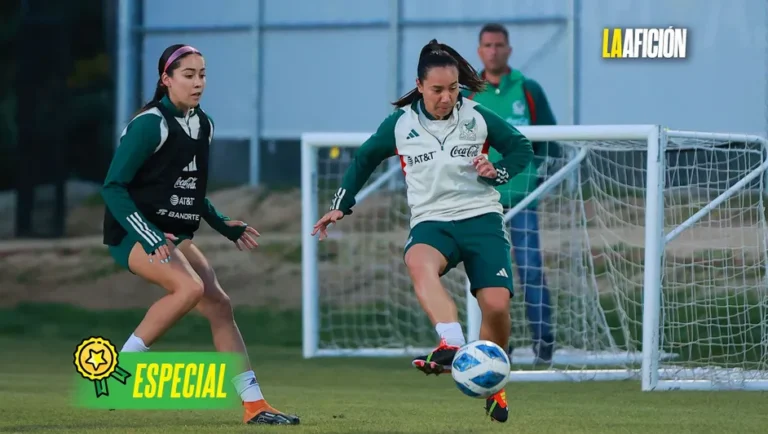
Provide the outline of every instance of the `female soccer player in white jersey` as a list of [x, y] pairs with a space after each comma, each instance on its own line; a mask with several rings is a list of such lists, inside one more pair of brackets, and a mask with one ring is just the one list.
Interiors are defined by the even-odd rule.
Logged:
[[[199, 103], [206, 84], [206, 65], [199, 51], [189, 46], [173, 44], [163, 52], [158, 64], [159, 79], [153, 99], [133, 118], [124, 131], [110, 166], [102, 191], [106, 207], [104, 223], [104, 241], [115, 261], [138, 276], [167, 290], [168, 294], [151, 306], [146, 315], [122, 348], [123, 352], [147, 351], [169, 328], [192, 309], [196, 309], [209, 320], [216, 349], [223, 352], [239, 352], [247, 359], [247, 352], [234, 318], [229, 298], [222, 289], [210, 264], [192, 239], [202, 219], [242, 250], [256, 247], [256, 231], [242, 222], [231, 220], [217, 212], [206, 196], [209, 148], [215, 124], [200, 107]], [[265, 401], [253, 370], [247, 369], [232, 380], [245, 406], [244, 423], [298, 425], [298, 417], [277, 411]]]
[[[332, 202], [331, 210], [316, 223], [312, 235], [320, 233], [320, 239], [327, 237], [327, 226], [352, 213], [356, 195], [380, 163], [396, 154], [400, 159], [406, 182], [408, 201], [411, 210], [410, 233], [405, 245], [404, 258], [420, 304], [436, 328], [441, 344], [429, 354], [415, 358], [411, 364], [427, 374], [439, 374], [449, 369], [455, 353], [465, 342], [454, 301], [441, 284], [440, 277], [463, 261], [471, 284], [471, 289], [482, 311], [480, 338], [493, 341], [503, 348], [507, 345], [510, 331], [509, 305], [512, 294], [510, 243], [504, 229], [500, 195], [494, 187], [503, 184], [526, 168], [533, 157], [531, 142], [496, 114], [473, 101], [460, 97], [460, 86], [472, 92], [482, 91], [485, 83], [471, 65], [451, 47], [433, 40], [422, 49], [418, 62], [416, 88], [394, 103], [398, 109], [383, 121], [377, 130], [357, 151]], [[486, 411], [493, 420], [504, 422], [509, 417], [504, 391], [486, 400]], [[499, 151], [504, 157], [494, 165], [487, 160], [489, 146]]]

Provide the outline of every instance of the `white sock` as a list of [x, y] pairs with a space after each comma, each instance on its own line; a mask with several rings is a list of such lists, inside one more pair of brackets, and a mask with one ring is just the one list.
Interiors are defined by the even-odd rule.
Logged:
[[122, 352], [145, 352], [149, 350], [149, 349], [145, 344], [143, 340], [135, 335], [136, 334], [132, 334], [125, 343], [121, 351]]
[[438, 323], [435, 328], [440, 338], [445, 340], [448, 345], [462, 346], [466, 343], [461, 326], [458, 322], [454, 322], [450, 323]]
[[264, 399], [263, 395], [261, 391], [253, 370], [251, 370], [235, 376], [232, 381], [243, 402], [252, 402]]

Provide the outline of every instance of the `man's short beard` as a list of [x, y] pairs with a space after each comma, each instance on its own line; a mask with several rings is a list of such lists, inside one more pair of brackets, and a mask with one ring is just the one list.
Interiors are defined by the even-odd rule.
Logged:
[[504, 74], [507, 70], [508, 69], [507, 66], [502, 66], [497, 68], [491, 69], [486, 69], [487, 71], [488, 72], [494, 75], [500, 75]]

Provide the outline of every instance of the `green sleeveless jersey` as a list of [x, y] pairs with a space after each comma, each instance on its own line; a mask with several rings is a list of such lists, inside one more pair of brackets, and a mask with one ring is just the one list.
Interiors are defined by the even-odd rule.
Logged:
[[104, 224], [104, 244], [117, 246], [128, 233], [140, 242], [146, 253], [151, 253], [166, 242], [164, 232], [192, 236], [202, 219], [214, 229], [234, 242], [242, 233], [242, 227], [230, 227], [226, 223], [230, 218], [219, 213], [206, 196], [207, 161], [214, 130], [214, 122], [198, 106], [185, 113], [176, 108], [166, 95], [162, 100], [133, 118], [123, 131], [104, 182], [101, 193], [106, 206]]

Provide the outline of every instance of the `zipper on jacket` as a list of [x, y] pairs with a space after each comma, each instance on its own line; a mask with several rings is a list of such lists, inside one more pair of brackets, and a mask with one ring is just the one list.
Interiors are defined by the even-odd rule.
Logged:
[[448, 137], [454, 133], [459, 124], [458, 120], [451, 130], [446, 134], [445, 138], [441, 141], [436, 135], [432, 133], [430, 129], [425, 126], [422, 122], [421, 118], [419, 116], [418, 120], [421, 126], [433, 137], [437, 140], [440, 145], [441, 152], [442, 151], [444, 151], [444, 144]]

